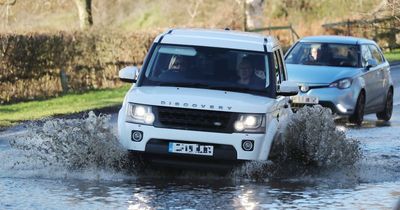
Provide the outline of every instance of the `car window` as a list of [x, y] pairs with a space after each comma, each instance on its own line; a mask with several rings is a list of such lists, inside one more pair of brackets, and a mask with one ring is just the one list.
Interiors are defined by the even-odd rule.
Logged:
[[367, 45], [361, 45], [361, 59], [362, 67], [366, 67], [367, 65], [367, 63], [368, 59], [372, 59], [372, 55], [370, 50]]
[[289, 64], [312, 65], [332, 66], [343, 67], [359, 67], [359, 62], [358, 45], [345, 44], [325, 43], [315, 43], [301, 42], [296, 44], [294, 48], [290, 51], [286, 58], [286, 63]]
[[274, 54], [274, 68], [276, 79], [277, 84], [280, 84], [282, 82], [283, 78], [282, 71], [283, 73], [283, 66], [281, 57], [279, 52], [277, 51], [276, 51], [272, 54]]
[[287, 80], [287, 76], [285, 71], [285, 67], [284, 62], [283, 64], [284, 58], [283, 53], [281, 49], [278, 49], [277, 54], [278, 52], [278, 56], [280, 63], [281, 69], [280, 67], [280, 72], [282, 80]]
[[203, 88], [226, 90], [266, 95], [273, 93], [273, 87], [270, 86], [269, 68], [271, 56], [261, 52], [256, 52], [200, 46], [195, 46], [159, 45], [155, 50], [140, 82], [141, 86], [171, 86]]
[[369, 45], [369, 48], [371, 51], [372, 56], [377, 62], [379, 64], [383, 63], [383, 59], [381, 54], [378, 49], [375, 45]]

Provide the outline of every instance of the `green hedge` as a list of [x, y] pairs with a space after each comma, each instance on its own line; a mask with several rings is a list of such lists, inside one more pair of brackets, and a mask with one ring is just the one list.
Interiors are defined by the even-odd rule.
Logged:
[[57, 96], [66, 91], [82, 91], [90, 89], [98, 89], [122, 86], [118, 79], [118, 73], [119, 69], [127, 65], [140, 65], [142, 62], [157, 32], [141, 32], [126, 34], [106, 33], [102, 32], [82, 33], [75, 33], [39, 34], [0, 34], [0, 104], [9, 103]]

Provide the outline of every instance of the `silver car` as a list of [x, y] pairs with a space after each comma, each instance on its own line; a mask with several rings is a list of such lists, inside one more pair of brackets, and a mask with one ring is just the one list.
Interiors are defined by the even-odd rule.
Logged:
[[329, 107], [336, 115], [348, 117], [350, 122], [358, 125], [362, 124], [364, 114], [376, 113], [377, 118], [380, 120], [389, 121], [392, 115], [393, 101], [393, 83], [390, 74], [390, 66], [379, 47], [374, 41], [366, 39], [360, 38], [341, 36], [315, 36], [303, 38], [289, 49], [285, 56], [285, 60], [287, 65], [288, 79], [291, 81], [297, 82], [300, 87], [300, 96], [314, 96], [319, 98], [318, 103], [325, 107]]

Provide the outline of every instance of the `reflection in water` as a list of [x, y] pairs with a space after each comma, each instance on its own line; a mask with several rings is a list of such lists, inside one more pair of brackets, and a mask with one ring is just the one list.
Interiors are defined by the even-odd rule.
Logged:
[[253, 191], [249, 190], [247, 190], [247, 191], [239, 195], [238, 194], [239, 205], [236, 205], [243, 208], [244, 209], [249, 210], [253, 210], [259, 203], [254, 201], [253, 198]]

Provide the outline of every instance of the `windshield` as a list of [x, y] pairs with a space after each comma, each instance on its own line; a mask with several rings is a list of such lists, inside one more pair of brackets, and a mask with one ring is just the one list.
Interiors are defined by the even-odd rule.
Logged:
[[319, 43], [302, 43], [300, 42], [290, 51], [285, 60], [287, 64], [317, 65], [329, 66], [346, 67], [359, 67], [359, 62], [358, 49], [357, 45], [341, 44]]
[[156, 48], [142, 77], [141, 86], [161, 86], [186, 87], [214, 89], [265, 95], [271, 94], [270, 85], [268, 56], [262, 53], [208, 47], [190, 46], [160, 45]]

